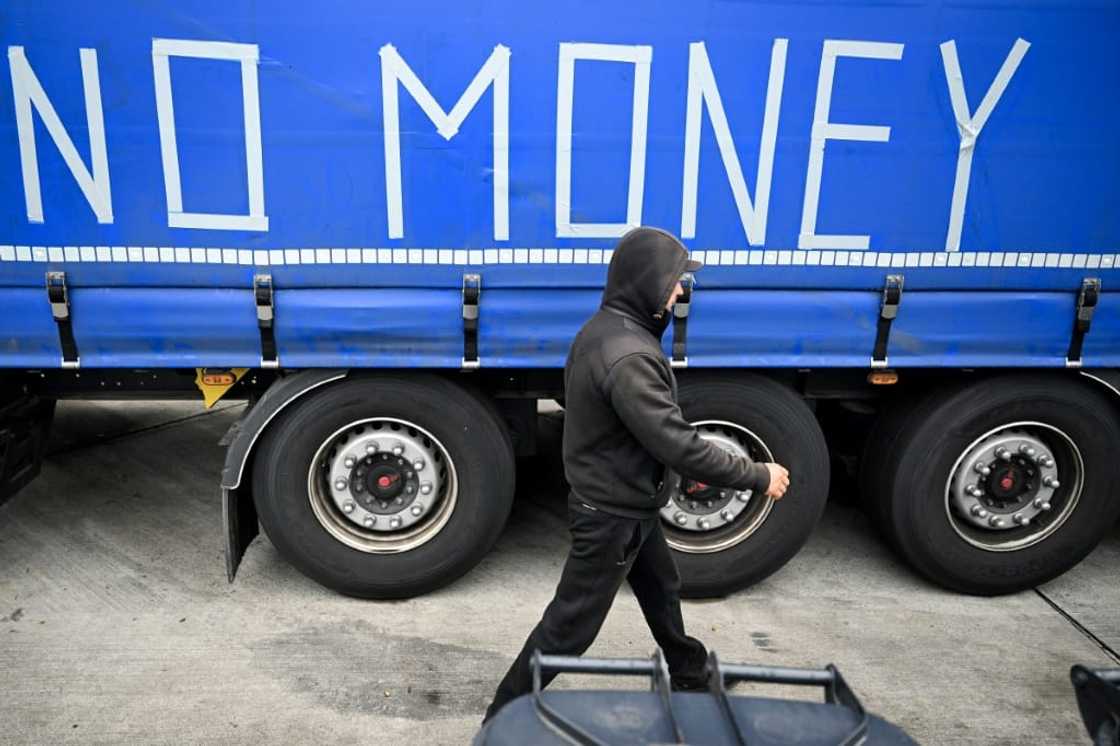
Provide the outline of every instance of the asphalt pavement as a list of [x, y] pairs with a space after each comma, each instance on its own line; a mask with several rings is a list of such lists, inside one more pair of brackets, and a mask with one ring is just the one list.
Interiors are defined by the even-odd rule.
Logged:
[[[319, 587], [286, 564], [263, 535], [250, 548], [235, 583], [226, 584], [218, 486], [223, 452], [216, 442], [243, 407], [225, 403], [206, 413], [194, 402], [67, 402], [60, 405], [48, 461], [40, 478], [0, 510], [0, 719], [0, 743], [270, 743], [459, 744], [470, 741], [495, 685], [550, 598], [567, 548], [564, 497], [557, 480], [555, 447], [540, 456], [523, 484], [510, 521], [495, 550], [464, 578], [438, 592], [407, 601], [375, 602], [346, 598]], [[927, 744], [1086, 743], [1068, 679], [1071, 663], [1120, 666], [1120, 526], [1081, 566], [1043, 588], [991, 600], [950, 594], [919, 579], [891, 554], [850, 500], [833, 500], [809, 544], [784, 569], [760, 585], [722, 600], [685, 602], [687, 628], [728, 661], [803, 666], [837, 665], [865, 705]], [[645, 657], [654, 647], [633, 596], [624, 588], [589, 655]], [[555, 686], [642, 686], [634, 680], [559, 678]]]

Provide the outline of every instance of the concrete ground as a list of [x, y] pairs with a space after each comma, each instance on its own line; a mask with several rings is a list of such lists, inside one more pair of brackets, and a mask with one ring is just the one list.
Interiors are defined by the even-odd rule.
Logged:
[[[401, 602], [366, 602], [342, 597], [315, 585], [286, 564], [262, 535], [249, 550], [236, 583], [227, 585], [223, 561], [218, 481], [223, 452], [216, 441], [242, 408], [226, 404], [205, 415], [195, 403], [62, 403], [49, 459], [40, 478], [0, 511], [0, 667], [5, 673], [0, 702], [0, 743], [466, 743], [473, 734], [493, 688], [551, 595], [567, 546], [563, 499], [548, 466], [527, 486], [496, 549], [466, 577], [437, 593]], [[865, 704], [927, 744], [1086, 743], [1067, 676], [1072, 662], [1117, 666], [1120, 646], [1120, 529], [1068, 575], [1036, 591], [991, 600], [949, 594], [916, 578], [875, 538], [862, 514], [842, 501], [833, 501], [809, 544], [787, 567], [759, 586], [724, 600], [686, 603], [686, 624], [725, 660], [803, 666], [836, 663]], [[647, 656], [653, 646], [633, 596], [623, 590], [590, 656]], [[558, 686], [588, 685], [586, 678], [560, 678]], [[636, 681], [600, 680], [595, 685], [640, 686]]]

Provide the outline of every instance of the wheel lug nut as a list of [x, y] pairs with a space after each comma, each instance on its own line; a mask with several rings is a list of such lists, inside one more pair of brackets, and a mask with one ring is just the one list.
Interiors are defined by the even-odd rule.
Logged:
[[1053, 488], [1057, 488], [1060, 487], [1060, 482], [1055, 478], [1049, 475], [1043, 477], [1042, 481], [1045, 486]]
[[419, 459], [414, 461], [412, 465], [415, 471], [420, 471], [424, 469], [425, 463], [423, 459]]
[[401, 456], [404, 452], [403, 446], [397, 445], [392, 448], [392, 453], [397, 456]]
[[355, 462], [354, 458], [349, 457], [344, 460], [344, 466], [347, 468], [351, 468], [354, 466]]
[[363, 521], [363, 525], [368, 528], [372, 528], [376, 522], [376, 518], [371, 516], [367, 516]]
[[1045, 501], [1039, 506], [1041, 511], [1047, 511], [1051, 510], [1051, 502]]
[[1013, 520], [1017, 525], [1024, 526], [1029, 523], [1029, 519], [1024, 517], [1023, 515], [1017, 513], [1013, 516]]
[[390, 519], [390, 528], [394, 529], [399, 528], [402, 522], [399, 517], [394, 517]]
[[353, 503], [347, 502], [342, 507], [343, 511], [348, 514], [353, 512], [355, 508]]
[[747, 502], [750, 498], [751, 494], [750, 491], [744, 491], [737, 494], [737, 499], [741, 502]]
[[966, 488], [966, 492], [970, 495], [975, 497], [979, 497], [984, 494], [984, 490], [976, 485], [969, 484]]
[[371, 455], [376, 453], [379, 449], [378, 444], [374, 441], [373, 443], [367, 444], [365, 448], [365, 452]]
[[342, 479], [338, 479], [335, 484], [335, 488], [338, 490], [345, 490], [348, 485], [347, 481]]
[[986, 519], [989, 515], [988, 511], [979, 505], [973, 505], [970, 511], [972, 515], [982, 519]]
[[423, 512], [423, 507], [418, 504], [414, 504], [410, 510], [413, 516], [420, 516]]
[[992, 516], [989, 520], [989, 525], [996, 528], [1001, 528], [1005, 526], [1005, 522], [1003, 518], [995, 516]]
[[976, 462], [973, 466], [974, 470], [982, 475], [986, 476], [990, 474], [991, 470], [984, 462]]
[[1029, 458], [1033, 458], [1037, 453], [1036, 449], [1026, 443], [1024, 443], [1019, 445], [1019, 451], [1024, 454]]
[[697, 524], [700, 529], [705, 530], [709, 529], [711, 523], [706, 519], [702, 519], [697, 520]]
[[420, 488], [421, 493], [426, 495], [431, 493], [432, 489], [432, 485], [429, 483], [423, 483]]
[[998, 458], [1005, 461], [1009, 461], [1011, 458], [1011, 453], [1005, 448], [1002, 446], [996, 449], [995, 453]]
[[687, 522], [687, 516], [683, 513], [677, 512], [674, 517], [674, 521], [679, 525], [685, 525]]
[[734, 514], [729, 509], [725, 509], [721, 511], [720, 515], [723, 520], [729, 522], [734, 518]]

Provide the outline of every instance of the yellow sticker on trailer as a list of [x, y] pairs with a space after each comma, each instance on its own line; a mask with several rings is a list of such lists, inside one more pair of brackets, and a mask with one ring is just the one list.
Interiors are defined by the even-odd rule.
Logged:
[[225, 395], [232, 386], [244, 376], [249, 369], [245, 368], [220, 369], [206, 368], [197, 368], [195, 383], [203, 395], [205, 407], [210, 408]]

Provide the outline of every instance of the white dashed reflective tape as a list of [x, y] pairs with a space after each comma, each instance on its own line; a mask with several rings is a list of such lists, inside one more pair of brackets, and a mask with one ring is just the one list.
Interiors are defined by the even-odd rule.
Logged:
[[[366, 247], [258, 249], [204, 247], [74, 246], [34, 246], [0, 245], [0, 262], [69, 263], [153, 263], [274, 266], [319, 264], [468, 265], [478, 266], [512, 264], [579, 265], [609, 264], [613, 251], [600, 249], [543, 247], [467, 249], [423, 248], [370, 248]], [[893, 269], [902, 268], [923, 268], [1114, 269], [1120, 266], [1116, 253], [945, 251], [891, 252], [840, 250], [709, 249], [692, 251], [692, 256], [710, 267], [739, 266], [819, 266]]]

